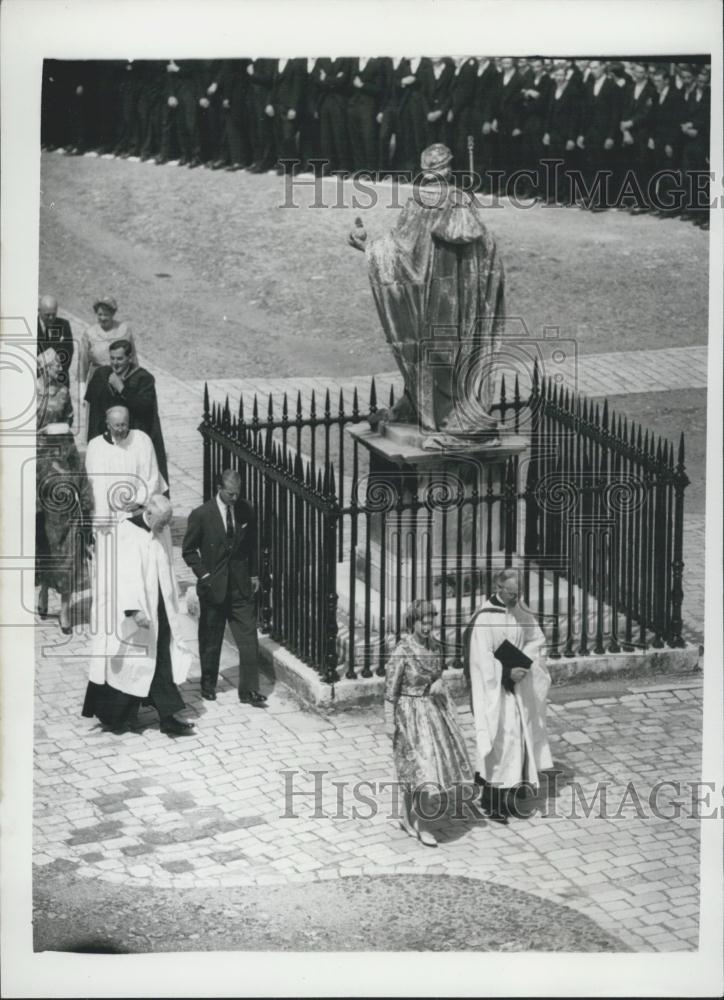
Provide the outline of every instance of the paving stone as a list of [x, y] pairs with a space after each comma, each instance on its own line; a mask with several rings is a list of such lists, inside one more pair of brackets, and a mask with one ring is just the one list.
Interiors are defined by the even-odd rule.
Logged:
[[186, 872], [190, 872], [194, 870], [194, 866], [189, 861], [182, 859], [175, 861], [162, 862], [161, 865], [165, 870], [174, 874], [180, 874]]
[[154, 852], [154, 847], [148, 844], [131, 844], [126, 846], [121, 847], [121, 852], [128, 857], [135, 857]]

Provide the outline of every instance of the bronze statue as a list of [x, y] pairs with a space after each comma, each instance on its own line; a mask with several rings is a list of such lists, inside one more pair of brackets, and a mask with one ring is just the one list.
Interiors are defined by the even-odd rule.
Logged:
[[423, 151], [421, 161], [423, 176], [390, 232], [369, 242], [360, 219], [348, 237], [350, 245], [366, 253], [369, 277], [380, 320], [405, 382], [405, 394], [383, 417], [383, 422], [416, 424], [424, 437], [424, 447], [445, 448], [470, 442], [495, 443], [497, 422], [490, 414], [493, 388], [493, 366], [504, 327], [504, 273], [495, 242], [483, 223], [475, 198], [451, 185], [451, 150], [438, 142]]

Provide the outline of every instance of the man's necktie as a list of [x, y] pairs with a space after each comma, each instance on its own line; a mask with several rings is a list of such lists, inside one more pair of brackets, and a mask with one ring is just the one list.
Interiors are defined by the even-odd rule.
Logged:
[[234, 535], [234, 528], [231, 510], [230, 505], [226, 505], [226, 532], [228, 541], [233, 541]]

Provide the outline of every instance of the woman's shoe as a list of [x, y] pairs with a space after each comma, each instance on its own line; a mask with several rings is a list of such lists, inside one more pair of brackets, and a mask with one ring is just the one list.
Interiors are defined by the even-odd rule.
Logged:
[[413, 826], [417, 838], [424, 846], [433, 847], [438, 847], [438, 842], [434, 835], [429, 831], [422, 830], [417, 822]]
[[[61, 631], [64, 635], [68, 635], [72, 633], [72, 626], [69, 620], [68, 614], [64, 615], [62, 610], [60, 611], [58, 622], [59, 620], [59, 626]], [[66, 619], [64, 624], [64, 618]]]
[[404, 820], [400, 819], [399, 822], [399, 826], [401, 830], [413, 838], [417, 837], [416, 831], [408, 824]]

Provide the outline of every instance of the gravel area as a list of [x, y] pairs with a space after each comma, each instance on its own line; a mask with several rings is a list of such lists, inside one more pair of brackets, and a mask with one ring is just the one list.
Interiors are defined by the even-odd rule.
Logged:
[[79, 878], [67, 870], [46, 871], [35, 874], [34, 950], [125, 953], [176, 951], [511, 951], [602, 952], [629, 951], [625, 944], [574, 909], [505, 886], [454, 876], [372, 876], [259, 888], [211, 890], [139, 890]]

